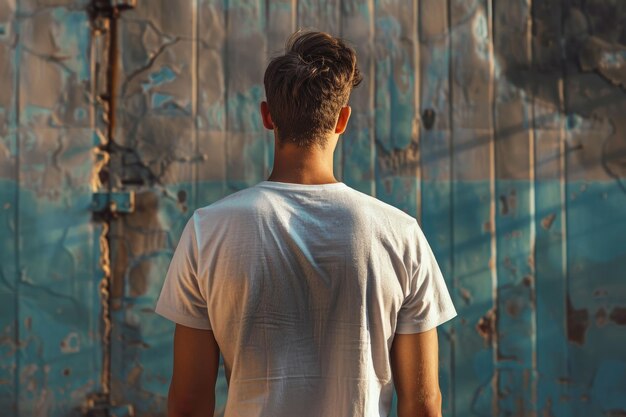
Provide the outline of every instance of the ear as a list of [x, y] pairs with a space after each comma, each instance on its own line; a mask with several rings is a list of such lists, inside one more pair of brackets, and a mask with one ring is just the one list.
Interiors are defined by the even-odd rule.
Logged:
[[260, 105], [260, 110], [264, 127], [269, 130], [274, 130], [275, 127], [270, 114], [268, 105], [266, 101], [262, 101]]
[[351, 107], [349, 106], [345, 106], [341, 108], [335, 129], [335, 133], [340, 134], [344, 133], [346, 129], [351, 113]]

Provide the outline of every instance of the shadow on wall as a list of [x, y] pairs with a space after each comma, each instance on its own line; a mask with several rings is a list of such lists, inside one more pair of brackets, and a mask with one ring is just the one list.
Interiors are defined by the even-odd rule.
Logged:
[[[600, 159], [602, 169], [607, 176], [617, 181], [622, 191], [626, 194], [626, 117], [626, 73], [626, 3], [620, 0], [601, 0], [583, 1], [577, 0], [558, 5], [553, 2], [534, 2], [533, 27], [535, 40], [531, 67], [520, 61], [497, 59], [503, 74], [511, 83], [552, 108], [561, 109], [566, 117], [567, 142], [569, 155], [576, 161], [575, 168], [588, 174]], [[535, 120], [534, 125], [546, 120]], [[600, 151], [599, 159], [594, 156]]]

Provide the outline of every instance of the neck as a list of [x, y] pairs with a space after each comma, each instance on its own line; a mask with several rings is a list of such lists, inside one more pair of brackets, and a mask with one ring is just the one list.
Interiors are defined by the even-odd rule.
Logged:
[[310, 148], [300, 148], [295, 145], [289, 143], [285, 144], [280, 144], [275, 140], [274, 162], [272, 171], [268, 179], [270, 181], [304, 184], [318, 184], [337, 183], [333, 171], [333, 155], [334, 147], [328, 146], [324, 149], [314, 146]]

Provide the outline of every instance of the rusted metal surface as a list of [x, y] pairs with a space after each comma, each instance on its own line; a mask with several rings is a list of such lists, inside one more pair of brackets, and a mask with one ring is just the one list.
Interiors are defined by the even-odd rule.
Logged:
[[[421, 0], [403, 1], [216, 0], [112, 2], [126, 9], [114, 28], [110, 16], [94, 13], [94, 6], [109, 7], [110, 1], [70, 1], [0, 0], [0, 391], [0, 409], [9, 416], [85, 414], [91, 404], [129, 404], [110, 412], [141, 416], [164, 415], [170, 368], [172, 325], [151, 312], [180, 232], [194, 209], [263, 179], [271, 168], [273, 143], [257, 115], [258, 101], [263, 98], [262, 75], [269, 57], [280, 50], [285, 39], [297, 27], [314, 27], [347, 37], [356, 47], [366, 80], [352, 96], [353, 116], [335, 157], [337, 173], [347, 184], [396, 205], [419, 219], [439, 260], [460, 314], [440, 329], [441, 380], [445, 416], [609, 416], [626, 414], [626, 285], [622, 282], [626, 259], [626, 4], [620, 1]], [[92, 192], [135, 193], [134, 211], [105, 216], [91, 214]], [[227, 398], [223, 377], [217, 390], [220, 408]]]

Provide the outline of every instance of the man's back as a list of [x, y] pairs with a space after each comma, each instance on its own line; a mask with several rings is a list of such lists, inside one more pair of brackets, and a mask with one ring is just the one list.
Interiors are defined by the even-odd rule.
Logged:
[[[226, 416], [385, 416], [389, 412], [393, 388], [389, 354], [395, 333], [416, 333], [432, 329], [455, 314], [438, 267], [416, 221], [399, 210], [339, 183], [308, 185], [264, 181], [256, 186], [234, 194], [210, 206], [197, 210], [185, 229], [178, 249], [188, 254], [175, 256], [156, 311], [182, 324], [212, 330], [221, 351], [230, 380]], [[174, 278], [185, 274], [191, 264], [195, 269], [195, 284], [183, 287], [183, 296]]]

